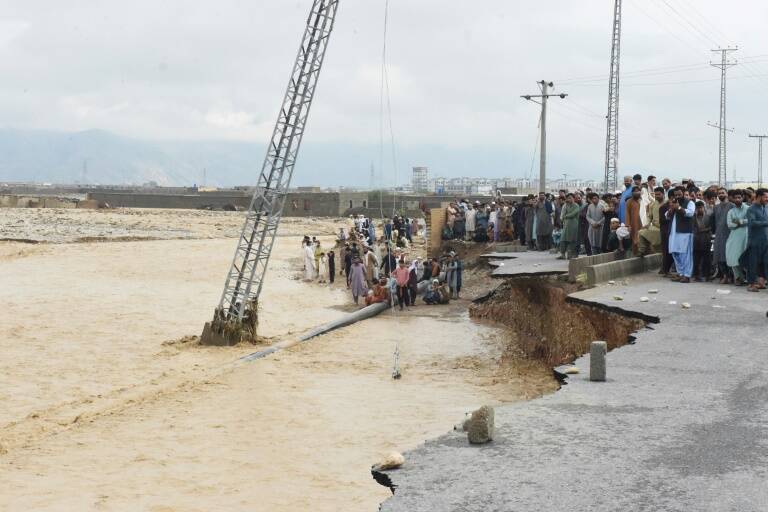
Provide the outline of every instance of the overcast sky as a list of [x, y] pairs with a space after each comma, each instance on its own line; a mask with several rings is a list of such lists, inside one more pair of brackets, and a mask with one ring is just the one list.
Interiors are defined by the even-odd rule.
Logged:
[[[144, 139], [229, 139], [264, 143], [270, 134], [310, 6], [310, 0], [124, 1], [2, 0], [0, 22], [0, 127], [73, 131], [97, 128]], [[434, 174], [460, 175], [523, 176], [530, 172], [540, 107], [518, 96], [537, 92], [536, 80], [552, 80], [570, 98], [552, 100], [548, 122], [550, 176], [600, 177], [603, 172], [612, 0], [525, 2], [513, 0], [391, 0], [389, 42], [393, 122], [401, 176], [413, 165], [430, 165]], [[621, 132], [621, 171], [717, 178], [717, 131], [705, 123], [718, 120], [720, 71], [707, 65], [715, 45], [740, 45], [733, 57], [744, 63], [730, 70], [728, 124], [737, 130], [729, 138], [729, 173], [751, 178], [756, 174], [757, 146], [746, 134], [768, 132], [768, 1], [750, 0], [625, 0], [622, 51]], [[379, 90], [384, 0], [341, 0], [336, 26], [304, 142], [361, 172], [366, 185], [369, 163], [379, 161]], [[462, 154], [464, 159], [447, 160], [445, 155]], [[366, 148], [350, 155], [350, 147]], [[384, 170], [391, 175], [391, 159]]]

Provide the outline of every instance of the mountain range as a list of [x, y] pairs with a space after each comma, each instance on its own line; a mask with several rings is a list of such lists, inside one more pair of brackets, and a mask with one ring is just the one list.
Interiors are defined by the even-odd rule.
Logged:
[[[265, 145], [255, 142], [200, 140], [177, 141], [137, 139], [102, 130], [90, 130], [70, 133], [38, 130], [0, 129], [0, 182], [23, 182], [104, 185], [138, 185], [153, 181], [162, 186], [190, 186], [194, 184], [221, 187], [255, 184], [263, 162]], [[409, 182], [411, 166], [428, 165], [433, 176], [523, 176], [530, 171], [530, 156], [518, 154], [506, 147], [444, 147], [433, 145], [402, 146], [397, 148], [398, 174], [394, 174], [389, 147], [385, 152], [385, 177], [378, 172], [371, 178], [371, 166], [381, 158], [379, 145], [338, 142], [314, 143], [304, 142], [292, 181], [294, 186], [313, 186], [386, 187]]]

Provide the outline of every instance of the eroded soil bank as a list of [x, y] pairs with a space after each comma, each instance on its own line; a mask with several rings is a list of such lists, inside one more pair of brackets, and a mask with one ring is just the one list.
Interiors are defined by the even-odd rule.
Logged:
[[529, 357], [550, 368], [571, 362], [589, 351], [590, 342], [597, 340], [607, 341], [609, 350], [629, 343], [632, 333], [646, 325], [645, 319], [632, 318], [620, 313], [568, 300], [568, 295], [578, 288], [574, 285], [547, 278], [524, 278], [509, 280], [500, 286], [491, 294], [470, 306], [470, 317], [503, 324], [516, 332], [511, 343]]

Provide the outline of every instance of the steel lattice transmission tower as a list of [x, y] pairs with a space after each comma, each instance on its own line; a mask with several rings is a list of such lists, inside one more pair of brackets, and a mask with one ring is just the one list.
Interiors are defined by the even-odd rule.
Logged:
[[750, 134], [748, 138], [754, 138], [758, 139], [758, 171], [757, 175], [758, 183], [758, 188], [761, 188], [763, 184], [763, 140], [768, 139], [768, 135], [754, 135]]
[[728, 52], [738, 51], [738, 47], [734, 48], [722, 48], [711, 51], [721, 53], [721, 62], [717, 63], [711, 63], [712, 66], [721, 70], [720, 118], [720, 122], [716, 125], [710, 122], [711, 126], [719, 129], [719, 159], [718, 182], [719, 186], [725, 186], [727, 181], [727, 131], [734, 131], [727, 128], [726, 117], [727, 96], [726, 95], [727, 73], [728, 68], [738, 64], [734, 61], [728, 61]]
[[622, 0], [615, 0], [612, 36], [612, 45], [610, 69], [609, 86], [605, 164], [605, 192], [616, 190], [618, 177], [619, 149], [619, 113], [620, 69], [621, 23]]
[[205, 327], [202, 343], [234, 343], [256, 335], [258, 301], [275, 237], [314, 95], [338, 8], [338, 0], [314, 0], [285, 96], [246, 218], [213, 322]]

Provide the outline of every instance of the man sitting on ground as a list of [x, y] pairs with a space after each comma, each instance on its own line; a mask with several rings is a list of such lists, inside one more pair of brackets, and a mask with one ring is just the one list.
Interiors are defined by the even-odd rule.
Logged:
[[388, 283], [386, 278], [382, 277], [378, 281], [373, 287], [372, 292], [367, 295], [365, 301], [367, 306], [378, 303], [390, 303], [390, 293]]
[[438, 279], [433, 279], [430, 287], [423, 297], [424, 302], [428, 305], [448, 304], [450, 299], [450, 292], [445, 284], [441, 285]]

